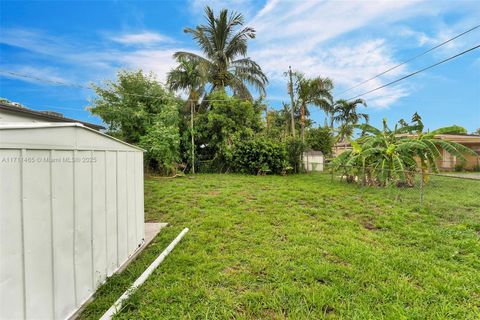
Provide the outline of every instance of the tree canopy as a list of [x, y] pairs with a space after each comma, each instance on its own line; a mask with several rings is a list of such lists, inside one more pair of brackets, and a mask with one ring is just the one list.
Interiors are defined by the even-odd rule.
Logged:
[[197, 62], [206, 72], [207, 78], [211, 85], [213, 90], [229, 87], [233, 91], [234, 95], [244, 98], [252, 99], [252, 95], [248, 88], [249, 85], [255, 88], [261, 95], [265, 95], [265, 87], [268, 82], [267, 78], [258, 64], [247, 56], [248, 40], [255, 38], [255, 30], [250, 27], [244, 27], [244, 18], [242, 14], [237, 12], [230, 12], [226, 9], [222, 9], [216, 17], [214, 12], [208, 5], [205, 9], [205, 16], [206, 24], [200, 25], [194, 28], [185, 28], [185, 32], [191, 34], [194, 40], [196, 41], [204, 56], [191, 52], [180, 51], [175, 53], [174, 57], [178, 59], [187, 59]]
[[115, 81], [107, 81], [103, 86], [93, 85], [97, 96], [93, 99], [92, 104], [89, 108], [92, 113], [101, 117], [108, 127], [108, 133], [129, 143], [140, 145], [147, 150], [146, 157], [154, 167], [166, 172], [172, 171], [179, 158], [179, 116], [178, 111], [183, 103], [158, 82], [152, 74], [145, 74], [140, 70], [135, 72], [119, 71]]

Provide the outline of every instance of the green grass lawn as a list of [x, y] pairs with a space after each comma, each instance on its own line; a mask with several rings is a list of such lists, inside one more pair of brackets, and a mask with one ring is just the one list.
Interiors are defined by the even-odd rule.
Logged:
[[80, 318], [97, 320], [185, 226], [191, 230], [146, 282], [127, 302], [118, 319], [304, 319], [332, 318], [361, 319], [377, 318], [396, 319], [465, 319], [480, 318], [480, 182], [438, 177], [426, 189], [424, 206], [420, 207], [417, 192], [413, 189], [394, 197], [391, 191], [375, 188], [361, 188], [336, 181], [331, 182], [328, 174], [285, 176], [200, 175], [174, 179], [148, 178], [145, 184], [145, 208], [147, 220], [166, 222], [170, 224], [123, 274], [112, 276], [97, 294]]

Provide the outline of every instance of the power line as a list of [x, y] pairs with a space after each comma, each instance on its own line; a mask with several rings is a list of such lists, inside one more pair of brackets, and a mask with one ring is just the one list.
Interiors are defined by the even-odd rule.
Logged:
[[[69, 83], [60, 81], [51, 80], [30, 75], [11, 71], [5, 70], [0, 69], [0, 73], [8, 74], [17, 77], [25, 78], [35, 80], [42, 83], [53, 84], [61, 86], [71, 87], [85, 89], [90, 90], [94, 89], [85, 85], [73, 83]], [[133, 96], [151, 98], [162, 98], [162, 96], [148, 95], [131, 93], [125, 92], [120, 93], [124, 95], [129, 95]], [[201, 101], [231, 101], [231, 99], [204, 99]], [[192, 99], [186, 99], [183, 101], [193, 101], [198, 102], [198, 100]], [[236, 100], [244, 101], [248, 99], [243, 99], [233, 98]]]
[[60, 85], [62, 86], [77, 87], [77, 88], [90, 89], [88, 86], [81, 85], [79, 84], [69, 83], [58, 81], [40, 78], [35, 76], [10, 71], [6, 70], [1, 70], [0, 68], [0, 73], [8, 74], [17, 77], [19, 77], [31, 79], [41, 82]]
[[480, 27], [480, 25], [478, 25], [468, 30], [461, 33], [456, 36], [445, 41], [425, 51], [404, 61], [380, 73], [349, 88], [339, 93], [339, 95], [341, 95], [368, 82], [377, 78], [393, 70], [414, 60], [450, 42], [476, 29]]
[[456, 58], [462, 55], [479, 48], [480, 44], [476, 46], [466, 50], [448, 58], [434, 64], [422, 69], [416, 71], [400, 78], [383, 85], [363, 93], [355, 96], [351, 98], [347, 99], [349, 101], [360, 97], [370, 93], [381, 89], [413, 76], [417, 74], [437, 66], [444, 63], [448, 61]]
[[70, 107], [58, 107], [54, 106], [44, 107], [33, 105], [35, 106], [27, 105], [29, 106], [25, 106], [25, 107], [36, 110], [41, 111], [50, 111], [50, 109], [54, 109], [72, 111], [89, 111], [84, 107], [80, 107], [76, 108]]
[[[52, 84], [69, 87], [79, 88], [83, 89], [92, 90], [92, 88], [88, 86], [74, 83], [70, 83], [59, 81], [51, 80], [34, 76], [30, 75], [6, 70], [1, 70], [0, 68], [0, 73], [8, 74], [13, 76], [18, 77], [36, 80], [36, 81], [44, 83]], [[128, 93], [124, 92], [123, 94], [135, 96], [146, 97], [155, 98], [159, 98], [159, 96], [144, 95], [132, 93]]]

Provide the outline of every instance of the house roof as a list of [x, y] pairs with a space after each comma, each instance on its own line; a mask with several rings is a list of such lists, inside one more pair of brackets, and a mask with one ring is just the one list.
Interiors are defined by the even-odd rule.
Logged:
[[[475, 144], [480, 143], [480, 136], [478, 135], [462, 134], [436, 134], [435, 138], [464, 144], [467, 143], [473, 143]], [[351, 143], [349, 142], [339, 142], [334, 145], [334, 147], [351, 147]], [[416, 134], [399, 134], [398, 137], [416, 137]]]
[[97, 130], [106, 129], [103, 126], [70, 118], [65, 117], [60, 113], [49, 111], [40, 111], [34, 110], [27, 108], [4, 103], [0, 103], [0, 110], [4, 110], [9, 112], [26, 115], [40, 120], [44, 120], [50, 122], [71, 122], [80, 123], [87, 127]]
[[[435, 138], [443, 140], [446, 140], [458, 143], [480, 143], [480, 136], [476, 135], [464, 134], [437, 134], [436, 133]], [[418, 135], [414, 134], [402, 134], [398, 136], [415, 137]]]
[[445, 140], [447, 140], [459, 143], [480, 143], [480, 136], [476, 135], [469, 135], [449, 134], [439, 134], [434, 137]]

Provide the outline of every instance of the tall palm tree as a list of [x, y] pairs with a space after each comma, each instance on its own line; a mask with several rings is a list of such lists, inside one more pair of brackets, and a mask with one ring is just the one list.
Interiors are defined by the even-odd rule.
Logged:
[[305, 116], [308, 111], [307, 106], [309, 105], [313, 105], [318, 107], [325, 111], [328, 110], [329, 102], [332, 98], [331, 91], [333, 88], [333, 82], [328, 78], [317, 77], [311, 79], [305, 78], [301, 73], [295, 73], [296, 79], [296, 91], [300, 107], [301, 119], [301, 135], [302, 141], [304, 141], [305, 123]]
[[288, 103], [282, 102], [282, 108], [280, 111], [280, 113], [282, 117], [284, 119], [285, 129], [285, 133], [292, 132], [295, 130], [293, 126], [292, 128], [292, 122], [294, 125], [294, 121], [290, 121], [292, 120], [291, 115], [293, 113]]
[[333, 113], [334, 114], [333, 119], [340, 123], [340, 131], [338, 137], [338, 141], [343, 141], [350, 138], [353, 133], [353, 127], [359, 123], [362, 118], [368, 123], [369, 118], [368, 114], [362, 113], [357, 113], [357, 106], [362, 105], [367, 106], [365, 101], [362, 99], [358, 99], [350, 101], [345, 100], [341, 99], [336, 101], [334, 106]]
[[[341, 100], [334, 101], [332, 96], [332, 99], [327, 99], [327, 105], [323, 107], [323, 109], [325, 113], [328, 118], [330, 128], [333, 133], [334, 131], [334, 126], [335, 118], [334, 120], [335, 114], [335, 109], [339, 103], [337, 102]], [[327, 123], [324, 125], [327, 126]]]
[[195, 108], [204, 92], [206, 81], [206, 75], [205, 71], [197, 61], [185, 58], [186, 57], [179, 57], [178, 60], [179, 65], [168, 73], [167, 78], [167, 84], [171, 90], [184, 90], [188, 92], [188, 98], [186, 102], [186, 108], [190, 107], [191, 143], [191, 157], [192, 173], [195, 173], [195, 153], [194, 130], [193, 126], [194, 124], [194, 120]]
[[[186, 28], [184, 31], [191, 34], [193, 38], [203, 52], [205, 56], [190, 52], [179, 51], [174, 54], [174, 57], [179, 58], [184, 57], [197, 62], [207, 71], [208, 79], [212, 86], [212, 90], [223, 89], [228, 86], [234, 94], [242, 98], [253, 99], [247, 85], [250, 85], [259, 91], [261, 95], [265, 95], [265, 87], [268, 82], [267, 76], [263, 73], [259, 65], [247, 56], [247, 43], [249, 39], [255, 38], [255, 30], [250, 27], [243, 27], [244, 22], [244, 18], [242, 14], [235, 12], [230, 13], [225, 9], [221, 10], [217, 18], [212, 10], [208, 5], [205, 9], [206, 24], [197, 26], [196, 28]], [[237, 32], [238, 26], [242, 28]]]

